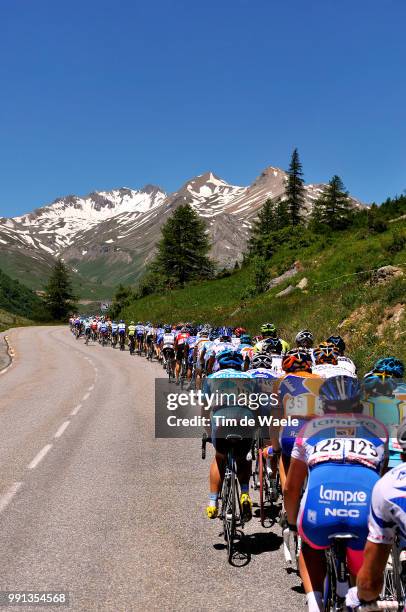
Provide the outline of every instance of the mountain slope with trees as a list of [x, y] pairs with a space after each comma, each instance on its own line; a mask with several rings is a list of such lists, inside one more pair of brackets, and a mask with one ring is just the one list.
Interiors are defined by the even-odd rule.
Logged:
[[[130, 319], [177, 322], [189, 320], [216, 324], [245, 325], [252, 333], [256, 333], [261, 323], [269, 319], [279, 327], [282, 336], [292, 341], [296, 332], [303, 327], [312, 329], [319, 341], [334, 331], [345, 335], [349, 350], [363, 371], [368, 368], [372, 360], [384, 354], [396, 354], [406, 360], [406, 221], [406, 197], [402, 196], [361, 211], [351, 217], [351, 225], [344, 229], [336, 230], [327, 225], [286, 227], [272, 235], [269, 253], [260, 248], [261, 255], [251, 255], [240, 269], [222, 278], [189, 283], [183, 288], [168, 290], [137, 299], [135, 291], [127, 287], [114, 314]], [[268, 290], [269, 282], [292, 268], [297, 261], [294, 275]], [[263, 224], [259, 222], [258, 226], [265, 228], [275, 205], [267, 203], [262, 210]], [[394, 266], [397, 270], [388, 269], [386, 276], [382, 277], [375, 271], [385, 266]], [[290, 287], [290, 291], [281, 296], [277, 295]], [[304, 289], [296, 287], [300, 282]]]

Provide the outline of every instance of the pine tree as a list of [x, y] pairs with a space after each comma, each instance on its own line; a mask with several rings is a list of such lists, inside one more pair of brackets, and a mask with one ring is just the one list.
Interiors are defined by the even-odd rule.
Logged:
[[208, 257], [210, 246], [205, 223], [192, 208], [188, 203], [178, 207], [161, 229], [162, 237], [158, 245], [158, 252], [152, 266], [155, 272], [162, 276], [167, 285], [181, 285], [190, 280], [209, 277], [213, 275], [213, 264]]
[[72, 292], [72, 286], [68, 270], [62, 260], [58, 259], [54, 265], [47, 284], [45, 288], [45, 302], [51, 316], [56, 320], [63, 320], [71, 312], [75, 309], [75, 297]]
[[295, 148], [292, 154], [291, 160], [288, 172], [288, 178], [285, 191], [287, 207], [290, 223], [292, 226], [299, 225], [302, 221], [301, 211], [304, 204], [304, 185], [302, 167], [297, 148]]
[[266, 253], [267, 250], [266, 245], [268, 239], [271, 233], [275, 228], [275, 202], [269, 198], [265, 202], [261, 208], [256, 219], [253, 223], [251, 234], [248, 245], [249, 251], [252, 254], [256, 254], [270, 257], [271, 253]]
[[334, 175], [324, 189], [319, 198], [315, 202], [312, 216], [312, 220], [316, 223], [322, 223], [334, 230], [346, 228], [349, 225], [351, 213], [351, 202], [342, 180], [338, 175]]

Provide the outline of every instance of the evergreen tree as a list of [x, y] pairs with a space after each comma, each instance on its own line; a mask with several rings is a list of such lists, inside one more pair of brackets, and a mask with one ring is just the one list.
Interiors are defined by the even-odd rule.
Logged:
[[248, 245], [249, 251], [252, 254], [262, 255], [269, 258], [272, 253], [267, 247], [267, 242], [270, 235], [275, 228], [275, 202], [269, 197], [259, 211], [258, 216], [253, 223], [251, 234]]
[[288, 177], [285, 192], [288, 214], [291, 226], [299, 225], [302, 221], [301, 211], [304, 204], [304, 185], [302, 167], [297, 148], [295, 148], [292, 154], [291, 160], [288, 172]]
[[71, 312], [75, 309], [75, 298], [72, 292], [72, 286], [68, 270], [62, 260], [58, 259], [54, 265], [45, 290], [45, 302], [49, 311], [51, 316], [56, 320], [63, 320]]
[[205, 223], [192, 208], [188, 203], [178, 207], [161, 229], [162, 237], [158, 245], [158, 252], [152, 267], [155, 272], [161, 275], [167, 285], [183, 285], [186, 281], [213, 276], [214, 265], [208, 257], [210, 246]]
[[324, 189], [320, 196], [315, 203], [312, 215], [312, 220], [316, 223], [322, 223], [334, 230], [342, 229], [348, 226], [350, 222], [350, 218], [352, 213], [350, 200], [341, 178], [335, 174]]

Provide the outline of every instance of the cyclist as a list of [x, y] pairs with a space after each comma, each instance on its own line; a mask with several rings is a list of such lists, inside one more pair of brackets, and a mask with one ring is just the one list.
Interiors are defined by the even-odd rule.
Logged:
[[138, 321], [136, 327], [136, 336], [137, 350], [139, 355], [141, 355], [142, 349], [143, 351], [144, 339], [145, 327], [141, 321]]
[[338, 365], [342, 368], [346, 370], [348, 375], [352, 376], [356, 376], [357, 369], [353, 361], [349, 357], [345, 356], [345, 352], [346, 346], [344, 339], [339, 335], [332, 335], [327, 338], [327, 342], [335, 345], [338, 350], [340, 354], [338, 358]]
[[124, 320], [121, 319], [118, 325], [118, 332], [119, 336], [120, 350], [124, 350], [125, 344], [126, 330], [126, 326]]
[[166, 368], [168, 361], [172, 361], [172, 366], [173, 372], [175, 367], [175, 357], [174, 342], [175, 338], [171, 325], [167, 324], [164, 327], [164, 332], [162, 340], [163, 367]]
[[196, 388], [198, 391], [201, 387], [202, 374], [203, 374], [204, 361], [202, 358], [202, 353], [204, 346], [210, 342], [209, 337], [210, 330], [209, 326], [204, 326], [198, 334], [196, 342], [194, 349], [195, 373], [196, 381]]
[[398, 444], [396, 433], [403, 415], [404, 397], [398, 394], [398, 389], [401, 388], [400, 381], [404, 373], [404, 365], [402, 361], [394, 357], [380, 359], [376, 362], [372, 371], [365, 375], [363, 380], [364, 398], [363, 403], [369, 414], [384, 424], [388, 429], [390, 433], [389, 444], [389, 468], [397, 467], [401, 461], [401, 449]]
[[135, 348], [135, 344], [136, 326], [134, 322], [135, 321], [131, 321], [129, 325], [128, 324], [127, 332], [129, 343], [129, 347], [131, 356], [134, 352]]
[[175, 336], [174, 346], [176, 362], [175, 371], [175, 380], [177, 385], [179, 385], [179, 378], [182, 364], [183, 360], [187, 358], [187, 341], [190, 335], [187, 326], [183, 326], [179, 329], [177, 329]]
[[237, 350], [240, 344], [240, 337], [247, 333], [246, 329], [242, 327], [236, 327], [233, 331], [231, 339], [232, 344], [234, 345]]
[[311, 333], [308, 329], [304, 329], [300, 331], [296, 334], [295, 341], [297, 347], [302, 348], [309, 350], [312, 349], [314, 340], [312, 332]]
[[91, 326], [90, 319], [88, 318], [86, 318], [84, 322], [85, 340], [86, 344], [88, 344], [90, 338], [91, 332]]
[[[318, 612], [323, 609], [322, 594], [325, 575], [325, 558], [324, 551], [331, 543], [331, 537], [338, 533], [349, 533], [355, 536], [347, 540], [347, 558], [349, 573], [355, 576], [362, 562], [362, 553], [368, 532], [367, 520], [372, 490], [386, 464], [387, 431], [385, 427], [370, 417], [362, 415], [361, 390], [358, 380], [348, 376], [338, 376], [324, 381], [320, 389], [320, 396], [325, 416], [314, 417], [302, 429], [293, 447], [291, 462], [284, 490], [284, 500], [289, 527], [293, 531], [299, 530], [302, 541], [299, 564], [309, 612]], [[300, 503], [301, 493], [307, 479], [305, 492]], [[339, 596], [344, 597], [347, 593], [343, 592]]]
[[215, 372], [220, 369], [220, 366], [217, 359], [217, 355], [221, 352], [227, 349], [234, 351], [236, 350], [235, 347], [231, 341], [231, 337], [232, 333], [230, 328], [224, 327], [219, 329], [219, 337], [215, 339], [209, 349], [206, 348], [205, 354], [206, 366], [206, 370], [209, 375]]
[[291, 455], [296, 437], [304, 424], [315, 414], [315, 391], [317, 394], [319, 377], [312, 374], [312, 360], [307, 350], [298, 348], [290, 350], [283, 358], [282, 367], [285, 375], [281, 380], [278, 391], [280, 404], [283, 414], [297, 420], [297, 424], [281, 428], [278, 444], [274, 444], [274, 450], [281, 450], [281, 455], [279, 466], [279, 471], [282, 489], [284, 488], [290, 463]]
[[145, 347], [147, 358], [151, 355], [153, 354], [153, 346], [155, 335], [155, 329], [152, 323], [148, 322], [147, 322], [145, 327], [144, 338], [145, 343]]
[[161, 362], [162, 358], [161, 353], [161, 349], [164, 332], [164, 328], [162, 324], [163, 323], [158, 323], [155, 331], [154, 346], [156, 359], [160, 362]]
[[313, 351], [313, 360], [314, 364], [312, 368], [312, 372], [319, 375], [323, 379], [339, 375], [349, 375], [355, 377], [355, 374], [350, 373], [349, 369], [342, 365], [343, 361], [340, 361], [340, 353], [335, 344], [328, 342], [321, 342]]
[[[218, 436], [216, 423], [212, 418], [211, 440], [216, 452], [210, 467], [210, 486], [209, 503], [205, 511], [209, 519], [215, 519], [218, 514], [218, 500], [224, 475], [227, 447], [227, 440]], [[250, 379], [249, 375], [241, 370], [243, 363], [242, 355], [228, 347], [217, 355], [219, 370], [215, 373], [209, 375], [205, 380], [205, 391], [210, 393], [211, 385], [210, 381], [220, 379], [238, 379], [243, 378]], [[247, 454], [251, 447], [252, 440], [244, 438], [237, 448], [238, 452], [237, 462], [238, 474], [241, 490], [241, 496], [240, 500], [243, 514], [246, 522], [252, 518], [252, 503], [249, 493], [249, 482], [251, 474], [251, 461], [246, 461]], [[217, 416], [233, 417], [240, 414], [239, 407], [229, 406], [218, 406], [213, 409]], [[230, 382], [231, 388], [235, 388], [234, 383]]]
[[355, 608], [363, 604], [370, 603], [378, 598], [382, 590], [384, 579], [384, 572], [396, 533], [403, 539], [406, 538], [406, 468], [405, 464], [406, 458], [406, 419], [404, 419], [398, 428], [397, 437], [398, 444], [402, 451], [401, 457], [402, 463], [397, 467], [391, 470], [380, 479], [374, 486], [369, 517], [369, 531], [365, 548], [363, 563], [357, 577], [357, 586], [350, 589], [347, 595], [346, 603], [349, 608]]
[[197, 330], [190, 326], [189, 331], [190, 335], [187, 340], [187, 344], [186, 348], [187, 354], [187, 380], [190, 386], [192, 382], [192, 378], [195, 373], [196, 362], [195, 355], [195, 348], [198, 339], [197, 334]]
[[112, 346], [114, 349], [116, 345], [118, 340], [118, 326], [117, 322], [113, 321], [112, 320], [111, 329]]
[[282, 366], [282, 360], [283, 362], [282, 354], [283, 348], [281, 340], [278, 338], [269, 338], [264, 341], [263, 345], [263, 349], [266, 353], [272, 357], [272, 371], [274, 375], [278, 377], [282, 377], [284, 373]]
[[[261, 335], [258, 340], [254, 347], [254, 352], [263, 352], [263, 342], [270, 338], [278, 338], [277, 330], [273, 323], [263, 323], [260, 329]], [[289, 350], [289, 344], [283, 339], [279, 338], [282, 345], [282, 351], [285, 352]]]

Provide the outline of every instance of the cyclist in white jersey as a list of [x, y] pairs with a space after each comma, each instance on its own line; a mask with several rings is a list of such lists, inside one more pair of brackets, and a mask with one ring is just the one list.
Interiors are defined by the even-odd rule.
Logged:
[[404, 419], [398, 429], [397, 438], [402, 451], [401, 455], [403, 463], [389, 471], [375, 485], [373, 491], [368, 525], [369, 529], [364, 555], [364, 560], [357, 577], [357, 586], [349, 590], [346, 601], [348, 607], [355, 608], [362, 603], [368, 603], [376, 600], [380, 595], [384, 580], [384, 572], [396, 533], [402, 540], [406, 540], [406, 420]]
[[313, 363], [312, 372], [324, 379], [339, 375], [356, 377], [355, 373], [350, 373], [350, 369], [343, 366], [340, 360], [340, 355], [339, 351], [333, 343], [323, 342], [313, 350]]

